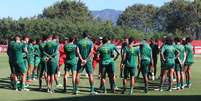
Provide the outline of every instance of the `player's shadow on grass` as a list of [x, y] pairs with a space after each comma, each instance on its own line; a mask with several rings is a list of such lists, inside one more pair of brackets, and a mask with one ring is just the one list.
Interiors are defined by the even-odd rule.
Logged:
[[11, 87], [10, 83], [10, 79], [8, 78], [0, 78], [0, 88], [5, 89], [12, 89], [9, 87]]
[[79, 96], [69, 97], [63, 98], [49, 99], [33, 100], [29, 100], [32, 101], [153, 101], [151, 100], [156, 101], [172, 101], [170, 100], [177, 101], [199, 101], [201, 96], [136, 96], [120, 95], [99, 95], [95, 96]]

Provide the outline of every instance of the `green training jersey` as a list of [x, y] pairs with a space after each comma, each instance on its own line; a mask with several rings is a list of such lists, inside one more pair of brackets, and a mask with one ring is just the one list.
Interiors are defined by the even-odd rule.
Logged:
[[28, 57], [33, 58], [34, 56], [34, 48], [33, 43], [32, 45], [31, 43], [27, 45], [28, 55], [27, 53]]
[[34, 54], [36, 57], [40, 57], [41, 52], [40, 51], [39, 45], [37, 44], [35, 45], [34, 46]]
[[8, 57], [14, 59], [13, 49], [15, 42], [16, 41], [10, 41], [8, 45], [7, 51], [7, 55], [10, 56]]
[[86, 38], [81, 40], [78, 42], [78, 47], [81, 55], [83, 59], [87, 59], [90, 53], [92, 48], [93, 48], [93, 43], [90, 39]]
[[137, 58], [140, 54], [140, 52], [139, 47], [128, 47], [125, 49], [126, 57], [126, 61], [125, 59], [126, 63], [126, 66], [129, 67], [137, 67]]
[[186, 62], [193, 63], [194, 61], [193, 57], [194, 58], [193, 50], [193, 46], [189, 43], [185, 45], [185, 51], [187, 56], [186, 57]]
[[75, 44], [71, 43], [67, 44], [64, 46], [64, 51], [66, 55], [66, 63], [76, 64], [76, 52], [77, 46]]
[[147, 42], [143, 41], [142, 40], [140, 47], [140, 52], [141, 60], [145, 60], [150, 61], [151, 59], [152, 51], [150, 46]]
[[23, 51], [24, 47], [23, 48], [23, 43], [19, 42], [15, 42], [15, 44], [13, 46], [13, 50], [15, 55], [16, 63], [23, 63], [24, 61]]
[[174, 45], [165, 45], [162, 49], [162, 55], [163, 53], [165, 60], [166, 58], [166, 63], [173, 64], [171, 63], [175, 63], [175, 57], [176, 59], [175, 55], [177, 52], [176, 47], [175, 49]]
[[113, 48], [114, 48], [111, 44], [107, 43], [105, 44], [104, 44], [98, 49], [97, 53], [101, 55], [100, 56], [101, 61], [103, 61], [110, 60], [112, 57], [111, 53], [113, 53]]
[[159, 53], [159, 49], [157, 44], [153, 43], [151, 44], [150, 45], [150, 46], [152, 50], [152, 54], [153, 58], [157, 57], [158, 53]]
[[176, 44], [174, 45], [176, 49], [180, 54], [180, 56], [179, 57], [182, 62], [184, 61], [185, 48], [184, 45], [180, 44]]
[[48, 57], [56, 58], [57, 54], [57, 50], [58, 44], [54, 41], [51, 40], [47, 41], [44, 47], [44, 55]]

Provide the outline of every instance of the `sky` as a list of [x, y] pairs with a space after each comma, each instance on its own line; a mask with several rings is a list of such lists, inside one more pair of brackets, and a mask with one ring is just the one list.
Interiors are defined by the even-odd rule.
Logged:
[[[21, 17], [31, 17], [42, 13], [43, 9], [49, 6], [54, 4], [56, 2], [61, 0], [0, 0], [0, 18], [7, 17], [11, 17], [15, 19], [17, 19]], [[152, 4], [156, 6], [160, 6], [164, 4], [164, 3], [168, 1], [169, 0], [80, 0], [84, 2], [89, 9], [90, 10], [96, 10], [109, 9], [122, 10], [122, 11], [129, 6], [130, 6], [136, 3], [148, 4]]]

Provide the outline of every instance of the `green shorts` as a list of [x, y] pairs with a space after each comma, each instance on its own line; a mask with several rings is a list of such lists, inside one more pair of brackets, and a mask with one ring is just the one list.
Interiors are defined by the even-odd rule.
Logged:
[[175, 68], [175, 63], [166, 63], [165, 66], [166, 66], [165, 69], [168, 70], [174, 68]]
[[110, 61], [108, 64], [104, 64], [101, 60], [100, 65], [100, 70], [103, 78], [106, 78], [106, 74], [108, 74], [108, 77], [109, 75], [114, 76], [115, 70], [114, 65], [114, 61]]
[[34, 64], [35, 67], [39, 67], [38, 66], [41, 60], [40, 57], [35, 57]]
[[135, 76], [136, 67], [131, 67], [125, 66], [124, 71], [124, 79], [127, 79], [129, 76], [130, 73], [130, 77]]
[[69, 63], [65, 63], [64, 71], [70, 71], [70, 69], [72, 73], [73, 72], [77, 70], [77, 63], [75, 64]]
[[33, 67], [34, 63], [34, 56], [27, 56], [27, 59], [28, 65], [32, 65]]
[[47, 74], [49, 75], [53, 75], [57, 73], [58, 69], [57, 67], [58, 65], [55, 58], [53, 58], [48, 61], [47, 62]]
[[150, 61], [148, 60], [141, 60], [141, 67], [142, 73], [143, 75], [147, 75], [149, 71], [149, 69]]
[[194, 62], [185, 62], [186, 63], [183, 65], [188, 66], [190, 67], [193, 63]]
[[13, 59], [9, 59], [9, 64], [11, 72], [11, 73], [15, 73], [15, 65]]
[[17, 74], [20, 73], [26, 73], [27, 70], [25, 64], [22, 62], [16, 62], [15, 67], [15, 71]]
[[161, 60], [161, 68], [164, 68], [165, 66], [165, 61]]
[[182, 66], [178, 63], [176, 63], [175, 66], [175, 71], [178, 72], [184, 71], [184, 66]]
[[88, 74], [89, 74], [93, 73], [92, 60], [87, 60], [87, 63], [83, 66], [81, 66], [81, 60], [79, 60], [77, 66], [77, 71], [78, 73], [82, 73], [84, 70], [85, 69]]

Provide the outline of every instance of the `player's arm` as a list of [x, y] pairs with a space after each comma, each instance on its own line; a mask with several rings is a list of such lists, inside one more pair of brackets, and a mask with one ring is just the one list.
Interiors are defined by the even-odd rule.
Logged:
[[120, 54], [117, 49], [116, 46], [114, 49], [117, 54], [116, 55], [114, 59], [116, 61], [118, 58]]
[[76, 52], [77, 50], [77, 54], [80, 60], [83, 61], [84, 61], [84, 60], [81, 55], [80, 52], [79, 47], [77, 47]]

